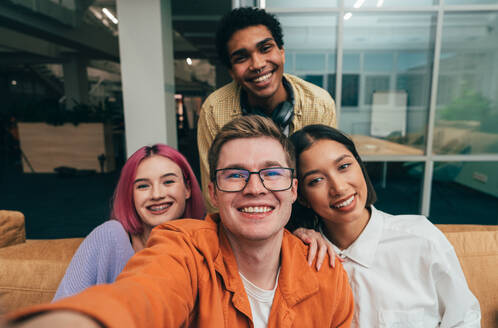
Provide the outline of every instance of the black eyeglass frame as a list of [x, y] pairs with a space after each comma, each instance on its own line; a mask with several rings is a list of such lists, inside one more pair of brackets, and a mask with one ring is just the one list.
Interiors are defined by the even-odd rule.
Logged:
[[[249, 181], [252, 174], [256, 174], [258, 175], [263, 186], [269, 191], [276, 192], [288, 190], [292, 187], [294, 177], [294, 173], [295, 169], [287, 167], [268, 167], [270, 168], [265, 168], [258, 171], [250, 171], [245, 169], [235, 168], [224, 168], [215, 170], [215, 179], [214, 183], [215, 183], [217, 189], [224, 192], [239, 192], [245, 189]], [[248, 176], [243, 187], [239, 190], [225, 190], [221, 189], [218, 183], [218, 172], [222, 171], [226, 171], [228, 170], [238, 170], [247, 172]], [[291, 177], [289, 187], [282, 189], [269, 189], [265, 184], [263, 177], [261, 176], [261, 172], [267, 171], [273, 169], [282, 169], [291, 171]]]

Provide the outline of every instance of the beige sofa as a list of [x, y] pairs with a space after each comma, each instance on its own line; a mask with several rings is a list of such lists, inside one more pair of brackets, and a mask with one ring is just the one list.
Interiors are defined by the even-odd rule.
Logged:
[[[69, 262], [73, 254], [81, 242], [82, 238], [47, 240], [25, 240], [24, 225], [24, 217], [20, 212], [6, 211], [0, 211], [0, 257], [0, 315], [7, 312], [26, 306], [50, 301], [53, 296]], [[487, 328], [498, 327], [498, 226], [458, 225], [438, 225], [455, 248], [470, 288], [480, 301], [482, 314], [482, 327]]]
[[24, 216], [21, 212], [0, 210], [0, 316], [10, 311], [23, 307], [51, 301], [59, 284], [72, 257], [81, 242], [82, 238], [57, 239], [53, 240], [25, 240]]

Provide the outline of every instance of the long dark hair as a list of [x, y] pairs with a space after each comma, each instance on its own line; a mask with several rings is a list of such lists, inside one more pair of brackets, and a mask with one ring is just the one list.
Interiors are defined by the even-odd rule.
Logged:
[[[368, 175], [365, 167], [360, 157], [352, 140], [342, 132], [332, 127], [320, 124], [306, 126], [300, 130], [296, 131], [293, 135], [290, 136], [290, 140], [294, 146], [296, 159], [296, 165], [299, 181], [299, 157], [303, 152], [311, 147], [317, 140], [330, 140], [335, 141], [345, 146], [352, 154], [358, 163], [362, 171], [367, 187], [367, 193], [366, 208], [374, 204], [377, 198], [376, 193]], [[286, 227], [292, 231], [300, 227], [303, 227], [317, 230], [320, 222], [313, 210], [302, 205], [295, 201], [291, 217]], [[298, 191], [303, 190], [300, 185]]]

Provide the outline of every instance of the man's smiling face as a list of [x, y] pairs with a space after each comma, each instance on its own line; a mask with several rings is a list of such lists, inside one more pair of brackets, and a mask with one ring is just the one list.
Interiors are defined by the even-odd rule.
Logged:
[[[210, 195], [214, 205], [219, 208], [221, 221], [230, 240], [268, 241], [282, 236], [283, 228], [290, 218], [292, 204], [297, 198], [297, 180], [293, 178], [291, 188], [283, 191], [273, 192], [265, 188], [257, 174], [251, 174], [245, 188], [238, 192], [222, 192], [211, 182], [209, 186]], [[272, 167], [289, 167], [283, 147], [277, 140], [269, 137], [248, 138], [236, 139], [226, 142], [221, 149], [217, 169], [232, 168], [246, 169], [253, 172]]]
[[[239, 30], [232, 35], [227, 45], [231, 66], [229, 70], [231, 76], [247, 93], [250, 104], [273, 103], [277, 103], [286, 100], [286, 93], [282, 83], [282, 79], [285, 60], [285, 54], [283, 49], [278, 48], [276, 43], [267, 27], [263, 25], [255, 25]], [[272, 101], [274, 97], [279, 98]]]

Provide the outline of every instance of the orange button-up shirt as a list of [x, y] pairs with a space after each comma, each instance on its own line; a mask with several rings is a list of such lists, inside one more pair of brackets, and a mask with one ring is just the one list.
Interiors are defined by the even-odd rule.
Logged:
[[[250, 304], [238, 271], [236, 260], [216, 214], [207, 217], [205, 221], [185, 219], [161, 225], [152, 231], [147, 248], [133, 256], [114, 284], [94, 286], [75, 296], [67, 298], [55, 303], [37, 306], [14, 314], [12, 318], [49, 310], [66, 309], [84, 313], [101, 322], [107, 327], [194, 327], [253, 327]], [[282, 244], [280, 274], [268, 322], [268, 327], [349, 327], [353, 316], [353, 298], [346, 274], [338, 260], [334, 269], [326, 265], [318, 272], [308, 266], [306, 259], [307, 247], [286, 230]]]

